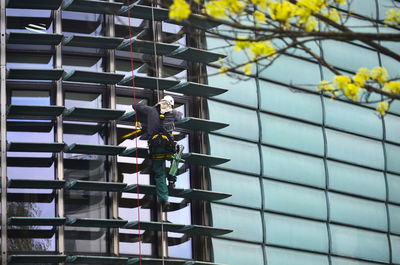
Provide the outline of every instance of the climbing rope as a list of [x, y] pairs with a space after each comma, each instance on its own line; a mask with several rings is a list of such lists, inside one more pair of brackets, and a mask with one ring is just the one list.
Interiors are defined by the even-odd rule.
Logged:
[[[153, 2], [151, 6], [152, 16], [152, 23], [153, 43], [154, 56], [155, 68], [156, 84], [157, 98], [157, 102], [160, 102], [159, 78], [159, 76], [158, 59], [157, 54], [156, 35], [155, 26], [154, 7], [154, 3]], [[164, 226], [163, 209], [162, 203], [160, 207], [161, 211], [161, 247], [162, 265], [166, 264], [165, 263], [164, 256], [165, 256], [164, 249], [164, 240], [165, 242], [164, 233]]]
[[[135, 137], [136, 155], [136, 162], [135, 160], [136, 166], [137, 188], [137, 198], [138, 220], [138, 229], [139, 251], [139, 264], [141, 265], [142, 263], [141, 250], [141, 237], [140, 208], [139, 187], [139, 177], [138, 156], [138, 137]], [[130, 50], [131, 68], [132, 78], [132, 82], [134, 101], [134, 108], [136, 114], [136, 92], [134, 78], [134, 68], [133, 59], [132, 38], [131, 26], [130, 7], [130, 0], [127, 0], [128, 6], [128, 18], [129, 34]], [[137, 125], [138, 124], [137, 115], [135, 115], [135, 125]]]

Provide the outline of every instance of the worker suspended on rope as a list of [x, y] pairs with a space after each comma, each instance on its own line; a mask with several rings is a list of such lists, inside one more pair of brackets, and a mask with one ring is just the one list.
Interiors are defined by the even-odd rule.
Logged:
[[173, 110], [174, 100], [171, 96], [166, 96], [153, 107], [145, 105], [141, 103], [136, 103], [136, 111], [146, 115], [147, 119], [147, 127], [146, 131], [141, 138], [148, 140], [149, 149], [149, 153], [152, 163], [152, 170], [156, 184], [157, 199], [166, 209], [169, 205], [168, 200], [168, 188], [175, 188], [176, 174], [168, 174], [167, 178], [168, 180], [168, 186], [167, 188], [164, 171], [165, 160], [169, 159], [181, 149], [181, 153], [183, 147], [179, 147], [174, 140], [172, 134], [174, 127], [174, 122], [182, 119], [182, 113], [174, 109]]

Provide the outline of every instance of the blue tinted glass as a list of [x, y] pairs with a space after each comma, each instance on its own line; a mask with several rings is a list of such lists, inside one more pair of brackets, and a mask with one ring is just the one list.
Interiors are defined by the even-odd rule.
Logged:
[[239, 242], [225, 240], [221, 239], [213, 238], [212, 241], [213, 254], [215, 263], [234, 265], [252, 264], [253, 265], [264, 265], [262, 246], [258, 244], [254, 244]]
[[264, 168], [263, 176], [276, 179], [285, 180], [290, 182], [299, 183], [311, 186], [321, 187], [325, 187], [325, 171], [323, 159], [287, 151], [285, 151], [274, 148], [264, 146], [262, 147], [263, 159], [263, 170]]
[[388, 191], [389, 201], [392, 202], [400, 204], [400, 176], [391, 174], [387, 174], [388, 184]]
[[380, 119], [375, 110], [357, 106], [353, 104], [342, 102], [338, 100], [334, 100], [332, 101], [326, 98], [325, 97], [326, 123], [328, 127], [340, 129], [349, 132], [355, 133], [380, 139], [383, 137], [382, 130], [382, 123]]
[[288, 87], [278, 85], [270, 82], [260, 81], [261, 105], [262, 110], [296, 118], [302, 119], [313, 122], [320, 123], [322, 122], [322, 113], [321, 100], [319, 95], [311, 94], [298, 90], [294, 90]]
[[400, 235], [400, 206], [389, 204], [388, 207], [389, 207], [390, 225], [390, 232], [395, 233]]
[[383, 169], [384, 165], [383, 150], [381, 142], [372, 140], [365, 138], [332, 130], [326, 129], [328, 145], [328, 157], [348, 162], [375, 168], [379, 169]]
[[223, 157], [230, 159], [230, 161], [219, 166], [219, 167], [223, 168], [236, 170], [241, 172], [259, 174], [260, 170], [260, 161], [258, 149], [257, 145], [250, 143], [210, 134], [209, 133], [210, 154], [214, 156], [218, 156]]
[[266, 249], [268, 264], [271, 265], [329, 265], [328, 257], [325, 255], [318, 254], [291, 250], [267, 246]]
[[332, 263], [332, 265], [378, 265], [381, 263], [375, 263], [367, 262], [356, 260], [348, 259], [337, 257], [331, 257]]
[[336, 162], [328, 161], [329, 179], [329, 186], [331, 190], [334, 190], [353, 194], [377, 199], [381, 200], [385, 200], [386, 196], [386, 189], [384, 176], [382, 172], [367, 169], [359, 167]]
[[213, 97], [214, 98], [220, 100], [237, 104], [250, 108], [257, 108], [257, 90], [256, 86], [255, 79], [251, 79], [246, 81], [242, 80], [237, 80], [225, 75], [218, 74], [218, 69], [207, 67], [208, 77], [208, 85], [223, 88], [228, 90], [228, 91], [220, 95]]
[[[288, 56], [282, 55], [269, 67], [265, 70], [260, 73], [260, 77], [280, 82], [287, 84], [295, 84], [311, 91], [316, 91], [316, 85], [311, 84], [319, 84], [321, 80], [320, 77], [320, 72], [319, 68], [317, 64], [295, 58]], [[301, 69], [301, 71], [297, 71], [296, 69]]]
[[385, 116], [385, 122], [386, 134], [386, 138], [389, 142], [390, 141], [397, 143], [400, 143], [400, 136], [398, 132], [400, 131], [400, 117], [388, 114], [388, 115]]
[[339, 67], [346, 70], [356, 72], [359, 68], [364, 67], [370, 69], [379, 65], [378, 59], [377, 52], [344, 42], [331, 40], [326, 40], [322, 42], [322, 47], [324, 51], [324, 57], [331, 65]]
[[271, 115], [261, 114], [262, 132], [262, 142], [264, 143], [304, 152], [314, 154], [323, 155], [324, 149], [324, 142], [321, 127], [310, 125], [292, 120], [281, 118]]
[[384, 203], [375, 202], [338, 194], [329, 192], [328, 196], [329, 196], [331, 220], [340, 223], [347, 224], [380, 230], [387, 231], [387, 221], [386, 208]]
[[311, 188], [308, 188], [296, 185], [263, 179], [265, 197], [265, 209], [273, 211], [319, 219], [326, 220], [327, 214], [326, 203], [324, 191]]
[[265, 219], [267, 243], [275, 245], [320, 252], [328, 252], [328, 239], [327, 228], [325, 223], [280, 215], [275, 214], [265, 213]]
[[258, 120], [256, 111], [251, 110], [238, 107], [218, 102], [212, 100], [208, 100], [209, 115], [209, 119], [213, 121], [217, 121], [227, 123], [230, 125], [225, 128], [218, 130], [218, 133], [224, 134], [224, 135], [236, 137], [254, 141], [258, 141], [259, 136], [258, 135]]
[[391, 171], [396, 173], [400, 173], [400, 164], [398, 161], [398, 159], [400, 155], [400, 146], [386, 143], [385, 145], [386, 147], [387, 163], [387, 167], [388, 171]]
[[[226, 203], [250, 207], [261, 208], [261, 196], [260, 183], [258, 178], [251, 176], [229, 172], [210, 168], [210, 177], [212, 190], [218, 192], [223, 192], [228, 193], [233, 195], [228, 198], [220, 201]], [[243, 187], [246, 187], [246, 191], [243, 193]]]
[[262, 242], [262, 227], [260, 211], [256, 210], [252, 210], [212, 203], [211, 205], [212, 217], [212, 223], [214, 227], [230, 229], [234, 230], [233, 232], [223, 236], [228, 238], [256, 242]]
[[330, 225], [332, 240], [332, 253], [343, 256], [365, 259], [373, 261], [388, 262], [389, 260], [389, 250], [387, 236], [385, 233], [380, 233], [374, 232], [353, 228], [342, 226], [334, 225]]
[[400, 236], [398, 236], [390, 235], [390, 238], [392, 246], [392, 260], [394, 264], [400, 264], [400, 251], [398, 251], [400, 248]]

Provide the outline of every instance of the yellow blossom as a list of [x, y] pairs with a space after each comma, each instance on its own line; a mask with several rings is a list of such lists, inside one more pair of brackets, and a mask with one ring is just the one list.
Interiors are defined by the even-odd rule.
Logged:
[[347, 84], [351, 83], [351, 79], [349, 77], [341, 75], [338, 75], [334, 77], [334, 81], [333, 82], [339, 90], [340, 89], [344, 89], [349, 85]]
[[257, 11], [253, 12], [253, 14], [254, 20], [256, 24], [264, 23], [266, 22], [266, 18], [265, 14], [256, 10]]
[[330, 82], [324, 80], [322, 81], [321, 81], [319, 86], [317, 88], [318, 91], [322, 91], [328, 94], [329, 95], [331, 95], [331, 99], [332, 101], [334, 97], [336, 97], [338, 92], [333, 86]]
[[227, 17], [226, 11], [226, 7], [222, 1], [208, 1], [204, 6], [205, 8], [203, 12], [204, 12], [209, 15], [216, 18], [223, 18]]
[[174, 0], [173, 4], [170, 6], [169, 13], [169, 18], [178, 21], [180, 21], [184, 19], [188, 18], [191, 13], [191, 10], [189, 4], [184, 0]]
[[243, 67], [244, 73], [245, 75], [249, 75], [251, 74], [252, 64], [248, 63]]
[[245, 7], [245, 5], [242, 1], [238, 0], [219, 0], [224, 3], [225, 6], [229, 9], [229, 13], [235, 13], [235, 14], [239, 13], [243, 11]]
[[239, 51], [246, 48], [249, 48], [251, 45], [250, 41], [248, 41], [248, 38], [244, 36], [238, 36], [237, 39], [239, 39], [235, 41], [235, 47], [237, 51]]
[[296, 15], [296, 6], [291, 3], [288, 1], [281, 1], [279, 2], [272, 2], [269, 6], [269, 12], [272, 19], [284, 22], [287, 27], [289, 24], [289, 20]]
[[393, 93], [398, 94], [400, 93], [400, 82], [398, 81], [392, 81], [385, 83], [385, 89], [386, 87], [388, 91], [389, 89], [389, 92]]
[[356, 73], [356, 74], [353, 78], [354, 84], [358, 85], [358, 86], [362, 87], [364, 86], [367, 79], [365, 79], [365, 76], [361, 73]]
[[334, 2], [336, 2], [340, 4], [341, 5], [345, 5], [346, 4], [346, 0], [334, 0]]
[[264, 10], [269, 2], [271, 1], [269, 0], [251, 0], [252, 3], [257, 6], [262, 10]]
[[318, 13], [323, 8], [327, 6], [328, 6], [327, 0], [298, 0], [297, 2], [297, 6], [308, 9], [309, 10], [314, 14]]
[[357, 101], [358, 98], [359, 86], [358, 86], [354, 84], [350, 83], [351, 84], [348, 84], [344, 91], [345, 96], [353, 100], [353, 101]]
[[374, 80], [375, 80], [380, 84], [382, 84], [386, 82], [388, 75], [387, 70], [385, 68], [381, 67], [376, 67], [370, 71], [371, 78]]
[[333, 21], [338, 22], [339, 20], [340, 15], [336, 8], [330, 8], [328, 11], [323, 13], [323, 15]]
[[363, 67], [359, 69], [357, 73], [358, 74], [362, 76], [365, 80], [369, 80], [370, 78], [370, 72], [367, 68]]
[[266, 56], [270, 59], [276, 56], [276, 51], [271, 44], [267, 41], [262, 41], [260, 42], [253, 42], [252, 41], [250, 50], [253, 55], [253, 60], [255, 60], [259, 58], [259, 57]]
[[223, 75], [225, 75], [228, 70], [229, 69], [225, 66], [221, 66], [219, 69], [220, 73]]
[[395, 9], [397, 10], [391, 9], [385, 12], [386, 17], [385, 19], [385, 23], [392, 25], [398, 25], [400, 22], [400, 9]]
[[317, 31], [318, 29], [318, 23], [316, 19], [314, 18], [316, 17], [310, 16], [307, 21], [305, 25], [306, 32], [307, 31], [311, 32], [313, 31]]
[[380, 102], [379, 102], [376, 108], [377, 111], [382, 115], [384, 115], [386, 111], [387, 113], [389, 106], [387, 102], [382, 102], [384, 101]]

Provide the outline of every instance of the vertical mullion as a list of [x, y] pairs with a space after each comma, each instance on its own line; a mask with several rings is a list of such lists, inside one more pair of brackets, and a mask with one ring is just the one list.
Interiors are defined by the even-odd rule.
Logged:
[[[60, 188], [57, 192], [57, 199], [56, 204], [57, 217], [65, 217], [64, 198], [64, 190]], [[57, 180], [64, 180], [64, 168], [63, 153], [62, 151], [56, 154], [57, 163], [56, 164], [56, 174]], [[57, 252], [61, 254], [65, 254], [65, 231], [63, 226], [60, 226], [58, 230], [57, 241]], [[62, 12], [60, 7], [54, 11], [54, 19], [53, 23], [54, 27], [54, 33], [58, 34], [62, 34]], [[64, 106], [64, 100], [63, 93], [62, 80], [56, 80], [56, 106]], [[62, 115], [57, 117], [56, 124], [56, 143], [63, 143], [63, 119]], [[61, 43], [55, 47], [55, 51], [54, 68], [62, 68], [62, 45]]]
[[6, 92], [6, 0], [1, 0], [0, 5], [0, 35], [1, 33], [0, 40], [1, 45], [0, 52], [0, 73], [1, 79], [0, 83], [1, 95], [1, 229], [1, 238], [2, 260], [2, 265], [7, 265], [7, 247], [8, 243], [7, 234], [7, 150], [6, 119], [6, 105], [7, 101]]
[[[119, 255], [119, 228], [111, 228], [111, 254], [115, 255]], [[118, 182], [117, 156], [110, 156], [110, 176], [111, 176], [109, 181], [114, 182]], [[110, 214], [113, 219], [118, 219], [118, 192], [111, 192], [111, 205]], [[115, 50], [107, 50], [107, 63], [106, 68], [107, 72], [115, 73]], [[114, 15], [106, 15], [106, 35], [110, 37], [115, 37]], [[116, 85], [108, 85], [109, 92], [108, 105], [109, 109], [116, 109]], [[117, 145], [117, 140], [116, 121], [110, 121], [109, 126], [109, 144], [113, 145]], [[114, 0], [109, 0], [109, 2], [114, 2]]]

